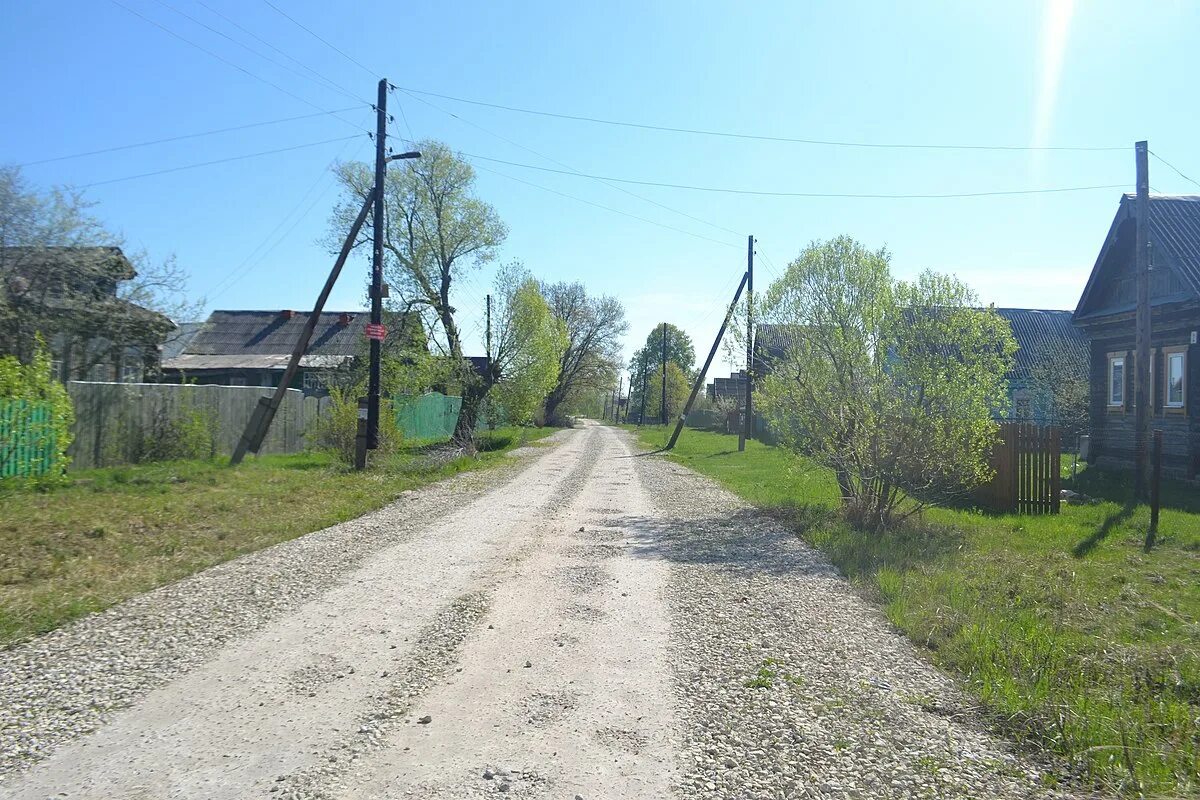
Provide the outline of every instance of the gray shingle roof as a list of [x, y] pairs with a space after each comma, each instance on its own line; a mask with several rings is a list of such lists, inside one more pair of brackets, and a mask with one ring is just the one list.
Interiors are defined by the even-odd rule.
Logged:
[[[1196, 293], [1200, 295], [1200, 196], [1151, 196], [1149, 206], [1150, 229], [1148, 234], [1157, 254], [1165, 251], [1182, 277]], [[1122, 203], [1135, 204], [1135, 195], [1127, 194], [1123, 198]]]
[[[172, 362], [187, 360], [194, 369], [201, 360], [197, 356], [219, 356], [223, 367], [239, 367], [238, 358], [244, 360], [246, 367], [260, 366], [273, 356], [286, 358], [293, 350], [309, 317], [311, 312], [296, 312], [288, 315], [281, 311], [219, 310], [212, 313]], [[307, 352], [308, 356], [349, 357], [357, 353], [362, 341], [364, 325], [369, 321], [368, 311], [331, 312], [321, 313]], [[349, 318], [343, 325], [343, 317]]]
[[1072, 311], [1012, 308], [996, 308], [995, 311], [1009, 322], [1019, 349], [1015, 356], [1015, 367], [1008, 377], [1016, 379], [1029, 379], [1033, 365], [1047, 353], [1087, 364], [1089, 357], [1089, 346], [1087, 338], [1080, 329], [1072, 323]]

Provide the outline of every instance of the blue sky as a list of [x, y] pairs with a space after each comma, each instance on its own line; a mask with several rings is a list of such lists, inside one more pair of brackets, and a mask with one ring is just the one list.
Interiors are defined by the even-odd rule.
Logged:
[[[86, 184], [284, 147], [326, 142], [277, 154], [92, 187], [87, 190], [105, 221], [159, 258], [174, 252], [211, 308], [308, 308], [332, 262], [321, 243], [336, 190], [327, 166], [336, 158], [368, 158], [374, 83], [383, 76], [400, 86], [519, 107], [660, 125], [823, 140], [928, 144], [1118, 147], [1104, 152], [937, 150], [834, 147], [693, 136], [559, 120], [397, 93], [392, 135], [440, 138], [463, 153], [636, 180], [786, 192], [916, 194], [1133, 184], [1133, 142], [1139, 138], [1185, 173], [1200, 179], [1194, 49], [1200, 34], [1200, 4], [1192, 2], [820, 3], [808, 2], [406, 3], [275, 0], [276, 5], [350, 56], [324, 45], [260, 0], [75, 0], [64, 4], [5, 0], [0, 161], [19, 164], [91, 150], [337, 109], [352, 111], [24, 168], [36, 185]], [[521, 259], [539, 278], [584, 281], [593, 292], [618, 295], [630, 312], [630, 351], [663, 319], [682, 325], [704, 350], [744, 266], [745, 234], [758, 238], [760, 288], [810, 240], [844, 234], [891, 249], [899, 276], [930, 268], [955, 273], [997, 305], [1073, 308], [1115, 210], [1120, 189], [1023, 196], [908, 200], [759, 197], [626, 185], [638, 198], [596, 181], [479, 161], [478, 194], [494, 205], [511, 229], [502, 257]], [[471, 274], [457, 292], [470, 350], [482, 351], [481, 311], [493, 268]], [[330, 303], [333, 308], [363, 307], [364, 261], [349, 268]], [[1151, 184], [1159, 192], [1197, 193], [1200, 189], [1152, 159]], [[182, 11], [296, 71], [271, 63], [178, 13]], [[350, 97], [310, 79], [310, 70], [351, 91]], [[205, 48], [205, 53], [127, 10], [131, 9]], [[279, 49], [270, 50], [213, 10]]]

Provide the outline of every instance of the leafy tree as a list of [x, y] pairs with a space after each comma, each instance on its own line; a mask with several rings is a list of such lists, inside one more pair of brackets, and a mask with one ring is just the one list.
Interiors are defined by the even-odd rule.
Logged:
[[529, 424], [541, 408], [544, 399], [557, 383], [563, 354], [568, 344], [568, 334], [562, 321], [555, 316], [540, 291], [537, 282], [518, 264], [510, 264], [501, 270], [496, 280], [499, 303], [496, 309], [499, 324], [493, 357], [483, 381], [488, 391], [495, 385], [496, 399], [509, 421], [519, 424]]
[[[643, 346], [636, 351], [631, 359], [629, 369], [632, 382], [630, 397], [634, 410], [641, 410], [641, 389], [643, 369], [646, 369], [648, 393], [647, 403], [661, 403], [662, 324], [653, 329], [647, 337]], [[685, 382], [693, 380], [696, 357], [694, 345], [689, 335], [677, 326], [667, 323], [667, 361], [676, 365], [684, 376]], [[668, 410], [675, 414], [675, 408], [668, 397]], [[659, 376], [657, 384], [653, 379], [654, 375]], [[652, 417], [647, 410], [647, 420]], [[682, 411], [682, 402], [677, 410]]]
[[1033, 360], [1028, 383], [1033, 408], [1041, 412], [1054, 424], [1061, 426], [1065, 442], [1076, 446], [1081, 435], [1088, 431], [1090, 423], [1090, 381], [1089, 360], [1086, 351], [1076, 354], [1063, 348], [1044, 346], [1039, 348]]
[[848, 237], [810, 244], [769, 289], [763, 306], [765, 321], [795, 326], [804, 333], [792, 341], [765, 381], [760, 402], [784, 444], [834, 471], [848, 515], [857, 524], [877, 530], [889, 526], [930, 503], [949, 499], [990, 478], [987, 456], [998, 435], [992, 413], [1006, 402], [1006, 378], [1016, 346], [1007, 322], [993, 311], [977, 309], [977, 297], [954, 277], [925, 272], [914, 283], [898, 282], [891, 277], [887, 249], [872, 251]]
[[558, 379], [545, 398], [545, 416], [548, 421], [559, 421], [564, 411], [569, 413], [598, 392], [613, 385], [621, 364], [620, 341], [628, 327], [623, 306], [613, 297], [589, 297], [582, 283], [542, 284], [541, 291], [552, 313], [566, 331], [567, 340], [561, 356]]
[[[474, 195], [475, 169], [441, 142], [427, 140], [417, 144], [422, 158], [396, 162], [387, 169], [384, 191], [388, 225], [383, 238], [385, 276], [400, 295], [390, 301], [394, 307], [416, 310], [430, 317], [440, 335], [432, 339], [452, 361], [463, 393], [463, 410], [456, 439], [470, 439], [479, 406], [490, 388], [485, 377], [477, 375], [463, 359], [461, 336], [450, 299], [452, 285], [465, 274], [494, 258], [508, 231], [492, 207]], [[373, 186], [373, 166], [359, 161], [339, 164], [336, 174], [344, 189], [343, 198], [335, 208], [329, 238], [330, 248], [338, 249], [347, 230]], [[372, 241], [371, 217], [361, 231], [359, 243]]]
[[[53, 481], [61, 477], [69, 461], [66, 452], [72, 440], [72, 428], [74, 421], [73, 406], [64, 386], [51, 377], [51, 355], [43, 340], [36, 336], [32, 357], [24, 364], [14, 356], [0, 356], [0, 403], [13, 402], [26, 409], [35, 404], [48, 404], [49, 416], [45, 422], [35, 422], [29, 426], [28, 436], [22, 436], [20, 424], [0, 432], [0, 468], [16, 457], [18, 447], [29, 447], [33, 453], [39, 453], [47, 443], [52, 443], [53, 450], [49, 463], [38, 461], [29, 465], [29, 476]], [[16, 415], [19, 419], [23, 412], [17, 408]]]
[[[690, 393], [691, 387], [689, 378], [675, 362], [667, 361], [667, 414], [668, 424], [672, 424], [682, 411]], [[647, 374], [647, 391], [644, 422], [649, 425], [661, 422], [662, 406], [662, 367], [660, 365]], [[631, 394], [631, 419], [636, 420], [641, 411], [640, 385], [639, 394], [635, 401]]]

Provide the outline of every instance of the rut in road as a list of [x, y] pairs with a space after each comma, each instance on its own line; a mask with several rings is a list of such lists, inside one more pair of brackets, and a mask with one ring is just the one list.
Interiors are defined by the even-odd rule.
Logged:
[[[382, 547], [361, 547], [362, 530], [351, 523], [243, 559], [168, 590], [169, 608], [227, 608], [245, 597], [231, 577], [290, 560], [305, 576], [329, 559], [331, 577], [308, 586], [309, 595], [233, 632], [179, 673], [134, 697], [93, 733], [74, 736], [0, 785], [5, 797], [161, 798], [477, 798], [811, 798], [1056, 797], [1039, 783], [1044, 768], [986, 732], [952, 681], [932, 667], [816, 553], [785, 528], [698, 475], [661, 458], [637, 456], [629, 434], [592, 424], [563, 434], [524, 469], [464, 493], [448, 485], [427, 487], [369, 518]], [[49, 648], [36, 642], [0, 658], [0, 697], [20, 695], [9, 681], [30, 675], [40, 694], [25, 699], [20, 723], [59, 718], [46, 675], [69, 673], [70, 628]], [[153, 621], [154, 593], [134, 603], [135, 615], [119, 608], [80, 623], [90, 641], [103, 638], [106, 623], [124, 631], [131, 618]], [[141, 639], [152, 652], [170, 653], [158, 637], [180, 637], [175, 613]], [[453, 510], [405, 521], [403, 508], [435, 509], [442, 495], [456, 499]], [[357, 553], [347, 562], [330, 557], [336, 543]], [[105, 658], [127, 657], [124, 638]]]

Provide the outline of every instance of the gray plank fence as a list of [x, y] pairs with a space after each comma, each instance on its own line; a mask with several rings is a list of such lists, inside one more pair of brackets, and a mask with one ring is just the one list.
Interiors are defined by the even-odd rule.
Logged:
[[[165, 421], [186, 421], [198, 412], [213, 422], [215, 446], [219, 455], [231, 454], [259, 398], [273, 392], [273, 388], [207, 385], [70, 382], [66, 385], [75, 409], [74, 439], [68, 451], [72, 469], [83, 469], [129, 463], [156, 426]], [[306, 448], [305, 434], [311, 424], [327, 408], [328, 398], [305, 397], [300, 390], [289, 389], [260, 452], [264, 454], [301, 452]]]

